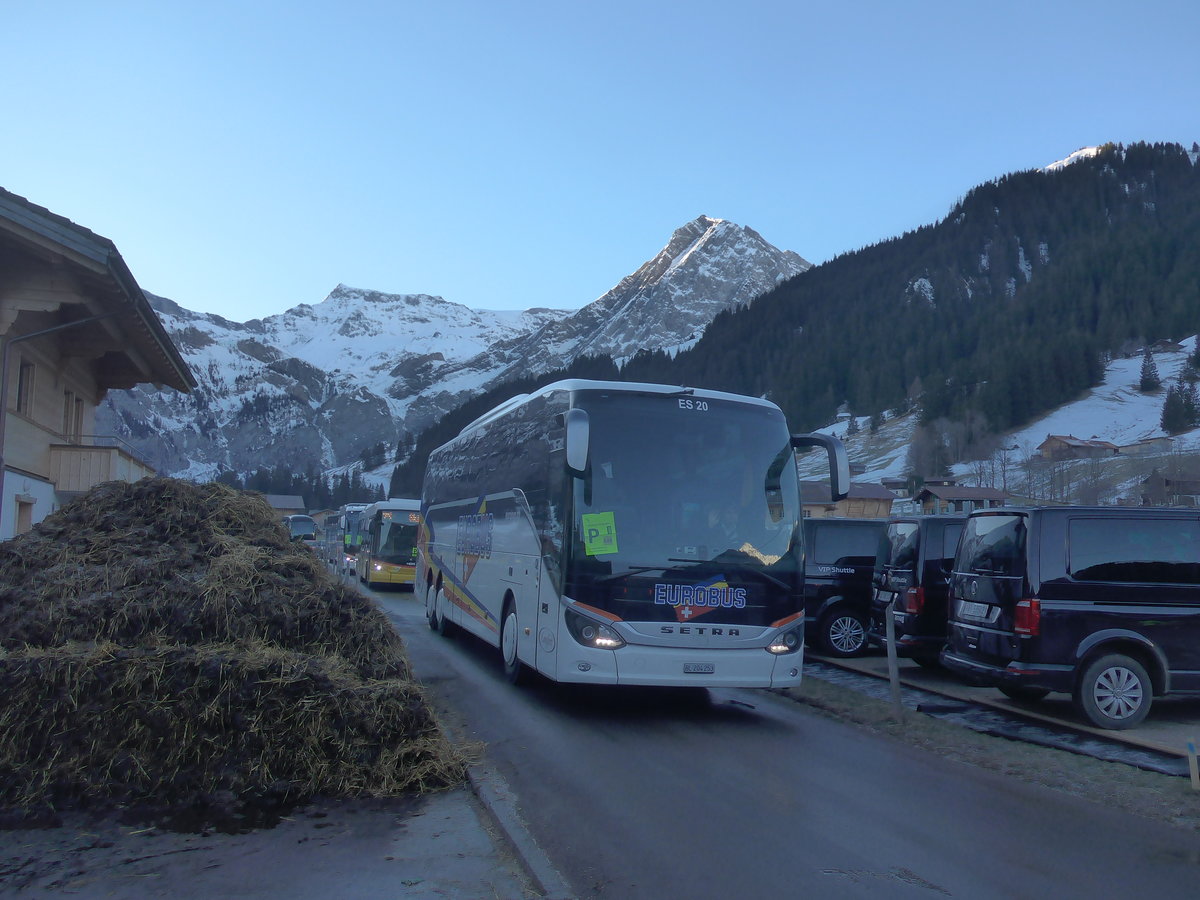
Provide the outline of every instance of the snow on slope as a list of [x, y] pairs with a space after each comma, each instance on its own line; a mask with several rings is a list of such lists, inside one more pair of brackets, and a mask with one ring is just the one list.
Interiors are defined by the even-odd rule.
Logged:
[[[1166, 386], [1177, 380], [1189, 354], [1195, 349], [1197, 338], [1193, 335], [1182, 342], [1183, 350], [1163, 350], [1151, 353], [1164, 388], [1146, 395], [1139, 390], [1142, 362], [1141, 355], [1111, 360], [1106, 367], [1104, 382], [1076, 400], [1058, 407], [1004, 438], [1003, 445], [1018, 448], [1023, 456], [1031, 455], [1050, 434], [1108, 441], [1119, 446], [1130, 445], [1142, 439], [1165, 436], [1160, 424]], [[842, 422], [819, 429], [821, 433], [836, 434], [845, 441], [851, 462], [865, 467], [865, 473], [853, 477], [854, 482], [877, 483], [883, 478], [905, 478], [907, 450], [918, 418], [915, 412], [886, 422], [876, 435], [869, 434], [869, 417], [857, 417], [860, 432], [846, 437], [846, 423]], [[803, 479], [823, 478], [824, 459], [815, 453], [801, 459], [800, 469]], [[1200, 450], [1200, 429], [1172, 436], [1175, 450]], [[953, 475], [963, 477], [972, 472], [971, 463], [961, 463], [951, 468]]]

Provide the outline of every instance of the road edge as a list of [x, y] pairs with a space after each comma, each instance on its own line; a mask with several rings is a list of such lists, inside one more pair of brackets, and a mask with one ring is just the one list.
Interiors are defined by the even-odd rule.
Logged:
[[472, 790], [499, 833], [533, 884], [547, 900], [575, 900], [576, 896], [532, 835], [517, 810], [516, 798], [503, 777], [493, 770], [481, 764], [468, 766], [468, 780]]

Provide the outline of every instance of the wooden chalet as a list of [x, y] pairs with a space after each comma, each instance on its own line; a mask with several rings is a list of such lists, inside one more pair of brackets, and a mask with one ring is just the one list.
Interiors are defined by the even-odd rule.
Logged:
[[833, 502], [829, 484], [817, 481], [801, 481], [802, 510], [805, 517], [876, 518], [888, 518], [896, 495], [879, 484], [863, 483], [851, 483], [848, 496], [841, 501]]
[[1008, 496], [1006, 492], [993, 488], [961, 486], [949, 481], [943, 482], [928, 482], [917, 492], [915, 499], [923, 514], [960, 513], [968, 513], [977, 509], [994, 508], [1004, 506]]
[[155, 471], [117, 438], [95, 434], [95, 410], [108, 391], [147, 383], [188, 393], [197, 382], [111, 241], [0, 187], [0, 505], [0, 541], [27, 530], [72, 497], [105, 480], [134, 481]]
[[1051, 435], [1036, 448], [1044, 459], [1053, 460], [1096, 458], [1116, 455], [1121, 451], [1118, 446], [1108, 441], [1100, 440], [1094, 437], [1090, 439], [1081, 439], [1071, 435]]

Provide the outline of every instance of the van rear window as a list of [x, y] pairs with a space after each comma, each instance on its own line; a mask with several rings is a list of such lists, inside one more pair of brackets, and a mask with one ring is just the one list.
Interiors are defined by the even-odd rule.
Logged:
[[912, 568], [916, 561], [919, 548], [919, 528], [916, 523], [908, 522], [895, 522], [889, 524], [887, 530], [887, 543], [885, 564], [892, 568]]
[[963, 529], [961, 525], [948, 525], [943, 529], [942, 556], [940, 566], [944, 571], [949, 571], [952, 565]]
[[1024, 516], [1016, 515], [984, 515], [970, 517], [967, 521], [956, 561], [956, 568], [976, 574], [996, 576], [1017, 576], [1025, 574], [1023, 563], [1027, 531]]
[[1200, 584], [1200, 522], [1175, 519], [1118, 518], [1107, 517], [1092, 519], [1072, 519], [1069, 529], [1069, 571], [1076, 580], [1136, 583]]
[[844, 526], [839, 525], [818, 527], [815, 532], [813, 551], [814, 561], [820, 564], [873, 565], [878, 548], [882, 527]]

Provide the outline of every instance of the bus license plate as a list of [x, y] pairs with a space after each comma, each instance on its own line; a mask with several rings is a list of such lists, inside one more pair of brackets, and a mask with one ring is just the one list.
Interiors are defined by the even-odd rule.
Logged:
[[715, 671], [715, 666], [711, 663], [683, 663], [683, 672], [686, 674], [713, 674]]

